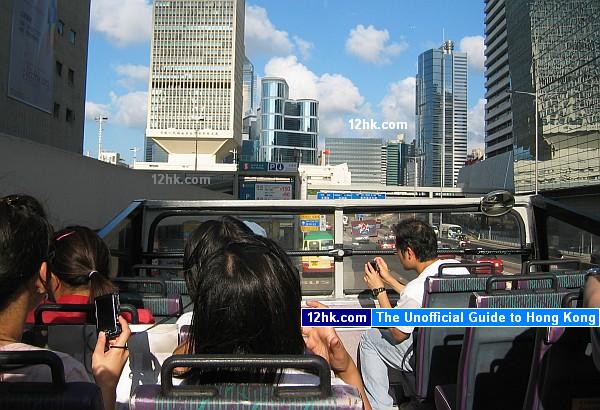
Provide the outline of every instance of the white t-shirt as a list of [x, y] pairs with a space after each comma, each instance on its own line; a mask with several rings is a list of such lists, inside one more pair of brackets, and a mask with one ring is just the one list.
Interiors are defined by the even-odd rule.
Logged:
[[[421, 308], [423, 303], [425, 281], [427, 277], [438, 275], [438, 270], [440, 265], [450, 263], [461, 263], [454, 259], [442, 259], [434, 262], [426, 268], [416, 278], [409, 282], [400, 294], [396, 308]], [[471, 273], [465, 267], [460, 267], [458, 268], [444, 268], [443, 273], [445, 275], [467, 275]], [[406, 326], [401, 326], [396, 328], [405, 334], [410, 334], [414, 331], [414, 327]]]
[[[9, 372], [0, 373], [0, 381], [21, 382], [51, 382], [52, 378], [50, 368], [46, 365], [35, 365], [20, 367]], [[64, 368], [65, 380], [67, 383], [72, 382], [93, 382], [89, 377], [83, 365], [79, 362], [67, 354], [59, 352], [53, 351], [62, 360]], [[14, 343], [0, 347], [0, 351], [20, 351], [47, 350], [41, 348], [22, 343]]]

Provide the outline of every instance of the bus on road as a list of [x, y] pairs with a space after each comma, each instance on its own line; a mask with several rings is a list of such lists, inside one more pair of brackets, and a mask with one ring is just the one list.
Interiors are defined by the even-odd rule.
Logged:
[[[334, 270], [334, 261], [332, 257], [322, 256], [302, 256], [302, 270], [303, 274], [331, 274]], [[324, 250], [330, 250], [334, 248], [334, 237], [330, 232], [324, 231], [315, 231], [306, 234], [303, 241], [303, 250], [319, 251]]]
[[440, 232], [441, 236], [440, 237], [444, 238], [455, 239], [458, 235], [462, 234], [462, 229], [460, 225], [452, 224], [446, 224], [442, 223], [440, 226]]

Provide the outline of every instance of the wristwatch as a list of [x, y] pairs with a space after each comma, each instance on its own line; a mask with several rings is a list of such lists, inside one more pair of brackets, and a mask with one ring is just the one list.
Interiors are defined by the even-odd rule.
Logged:
[[374, 297], [376, 297], [381, 293], [386, 292], [386, 288], [382, 287], [380, 288], [378, 288], [372, 289], [372, 293]]

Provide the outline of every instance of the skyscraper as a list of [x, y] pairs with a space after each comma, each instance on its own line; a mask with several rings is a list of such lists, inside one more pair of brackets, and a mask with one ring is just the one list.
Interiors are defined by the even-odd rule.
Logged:
[[165, 151], [169, 163], [190, 164], [212, 164], [221, 162], [230, 155], [229, 151], [238, 147], [241, 141], [242, 105], [242, 73], [244, 61], [244, 20], [245, 12], [243, 0], [163, 0], [153, 2], [153, 26], [148, 103], [148, 118], [146, 132], [147, 154]]
[[330, 165], [338, 165], [346, 162], [351, 173], [351, 180], [353, 184], [373, 184], [380, 185], [382, 173], [382, 147], [384, 143], [383, 139], [379, 138], [361, 138], [339, 137], [328, 137], [325, 141], [325, 147], [329, 152], [327, 163]]
[[416, 77], [416, 138], [418, 147], [425, 155], [422, 164], [422, 175], [421, 186], [442, 186], [440, 176], [444, 173], [443, 186], [450, 187], [455, 187], [459, 169], [464, 165], [466, 160], [467, 142], [467, 57], [466, 53], [455, 52], [453, 41], [445, 41], [440, 48], [428, 50], [420, 55], [418, 59], [418, 73]]
[[409, 145], [405, 143], [403, 138], [398, 140], [388, 141], [384, 147], [385, 153], [386, 151], [387, 165], [385, 175], [385, 185], [398, 186], [403, 186], [407, 184], [407, 170]]
[[[539, 190], [567, 188], [600, 183], [600, 109], [597, 103], [600, 99], [600, 70], [597, 61], [600, 56], [598, 41], [600, 37], [600, 5], [597, 0], [486, 0], [486, 98], [486, 158], [509, 152], [506, 161], [514, 161], [514, 186], [517, 193], [534, 192], [537, 185]], [[538, 111], [536, 115], [536, 99], [538, 103]]]
[[310, 99], [289, 100], [289, 87], [285, 79], [269, 77], [262, 79], [261, 86], [262, 91], [261, 106], [259, 115], [260, 121], [260, 161], [289, 162], [296, 162], [308, 164], [317, 164], [318, 134], [318, 101]]
[[245, 61], [243, 65], [243, 102], [242, 117], [251, 114], [255, 108], [256, 90], [256, 77], [253, 65], [247, 57], [244, 57]]

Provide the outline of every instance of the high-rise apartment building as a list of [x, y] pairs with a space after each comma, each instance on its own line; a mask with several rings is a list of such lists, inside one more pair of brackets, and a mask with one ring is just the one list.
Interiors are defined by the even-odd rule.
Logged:
[[245, 12], [243, 0], [160, 0], [153, 3], [153, 25], [148, 102], [148, 118], [146, 132], [147, 161], [152, 152], [166, 153], [169, 163], [184, 164], [211, 164], [223, 162], [241, 144], [242, 118], [242, 76], [244, 60], [244, 24]]
[[330, 165], [337, 165], [347, 163], [350, 171], [353, 184], [381, 184], [382, 166], [381, 156], [384, 140], [380, 138], [356, 138], [334, 137], [328, 137], [325, 141], [325, 149], [329, 151], [327, 162]]
[[27, 139], [77, 153], [83, 153], [83, 148], [89, 24], [90, 16], [90, 0], [74, 1], [65, 0], [11, 1], [0, 1], [0, 133]]
[[467, 147], [467, 57], [466, 53], [455, 52], [453, 41], [445, 41], [440, 48], [426, 51], [418, 56], [418, 73], [416, 77], [416, 139], [419, 150], [424, 153], [420, 186], [441, 186], [443, 173], [443, 186], [450, 187], [455, 186], [459, 171], [466, 161]]
[[252, 114], [256, 106], [256, 81], [257, 81], [253, 65], [247, 57], [245, 57], [245, 61], [243, 65], [243, 86], [242, 90], [243, 94], [243, 102], [242, 117]]
[[260, 124], [260, 161], [285, 162], [297, 162], [307, 164], [317, 164], [318, 134], [318, 101], [310, 99], [289, 100], [289, 87], [285, 79], [268, 77], [262, 79], [261, 84], [262, 96], [259, 114]]

